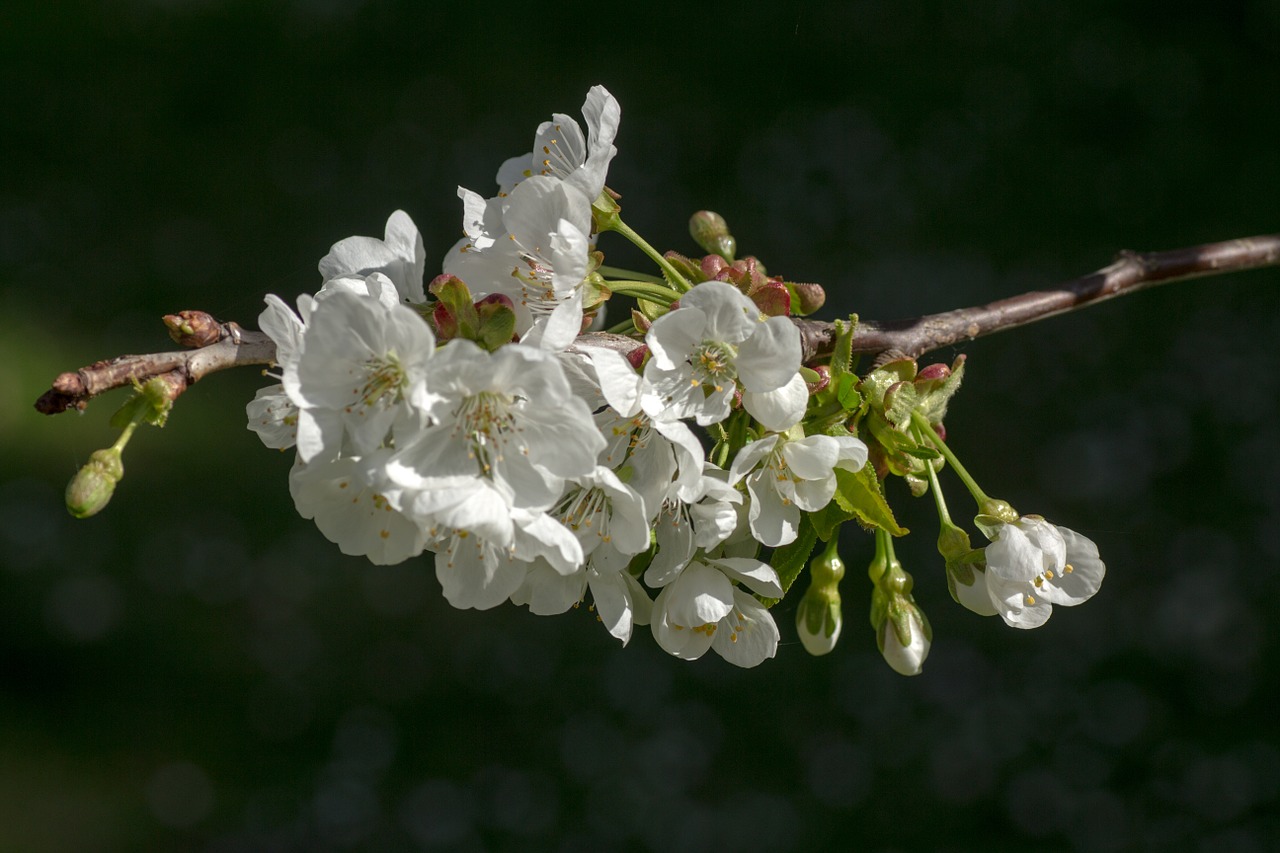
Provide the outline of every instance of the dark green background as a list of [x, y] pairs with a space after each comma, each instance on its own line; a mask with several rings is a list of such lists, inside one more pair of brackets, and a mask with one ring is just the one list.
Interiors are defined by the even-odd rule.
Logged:
[[[253, 370], [209, 379], [182, 398], [167, 428], [135, 438], [121, 491], [103, 516], [77, 523], [61, 509], [62, 485], [93, 449], [110, 444], [108, 399], [77, 415], [42, 420], [29, 406], [57, 372], [117, 353], [168, 348], [159, 315], [199, 307], [252, 326], [265, 291], [291, 298], [320, 284], [314, 265], [336, 239], [376, 233], [397, 206], [411, 212], [435, 258], [460, 234], [458, 183], [488, 194], [499, 162], [528, 148], [535, 126], [554, 110], [574, 113], [591, 83], [607, 84], [624, 108], [610, 185], [623, 193], [627, 219], [656, 245], [691, 251], [683, 221], [701, 206], [724, 212], [743, 247], [786, 276], [827, 284], [832, 310], [883, 319], [980, 303], [1096, 269], [1121, 249], [1168, 248], [1280, 229], [1279, 9], [1274, 2], [1208, 4], [1043, 2], [780, 4], [758, 13], [727, 4], [649, 3], [645, 14], [562, 4], [511, 6], [340, 0], [26, 3], [7, 4], [0, 27], [0, 662], [0, 851], [427, 849], [492, 850], [1267, 850], [1280, 835], [1280, 760], [1275, 713], [1280, 495], [1276, 359], [1280, 274], [1271, 271], [1179, 284], [965, 346], [971, 373], [948, 422], [954, 446], [987, 490], [1093, 537], [1110, 570], [1099, 596], [1030, 633], [969, 615], [947, 597], [928, 506], [894, 491], [903, 521], [918, 531], [898, 547], [936, 632], [924, 676], [903, 680], [881, 663], [865, 620], [867, 537], [847, 537], [846, 637], [831, 657], [810, 660], [794, 640], [791, 602], [776, 609], [785, 636], [777, 659], [751, 671], [668, 659], [643, 632], [623, 651], [585, 610], [547, 620], [514, 608], [456, 613], [441, 598], [428, 560], [386, 569], [343, 557], [291, 509], [287, 455], [266, 451], [244, 427], [243, 405], [263, 381]], [[959, 486], [947, 481], [958, 516], [969, 514]], [[610, 262], [636, 258], [606, 239]]]

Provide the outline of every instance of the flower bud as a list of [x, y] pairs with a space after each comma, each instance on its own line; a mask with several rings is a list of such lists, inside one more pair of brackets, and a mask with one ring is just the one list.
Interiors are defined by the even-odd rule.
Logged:
[[87, 518], [99, 512], [109, 503], [116, 485], [123, 476], [122, 454], [118, 448], [113, 447], [93, 452], [88, 461], [71, 480], [66, 490], [65, 501], [68, 510], [75, 518]]
[[923, 663], [927, 657], [931, 646], [931, 629], [926, 618], [912, 600], [908, 597], [895, 597], [889, 606], [888, 617], [880, 629], [877, 637], [879, 649], [889, 666], [902, 675], [911, 676], [920, 674]]
[[722, 216], [714, 212], [704, 210], [696, 213], [690, 218], [689, 227], [691, 237], [704, 251], [719, 255], [732, 263], [736, 250], [736, 241], [730, 233], [727, 223]]
[[221, 324], [211, 315], [204, 311], [184, 310], [176, 314], [164, 315], [162, 319], [174, 341], [184, 347], [198, 348], [217, 343], [221, 338], [222, 333]]
[[843, 621], [840, 595], [838, 586], [845, 573], [845, 567], [838, 553], [838, 540], [834, 535], [825, 550], [811, 562], [809, 567], [810, 585], [800, 603], [796, 617], [797, 632], [806, 651], [815, 656], [827, 654], [835, 647], [840, 635]]
[[811, 583], [800, 603], [796, 615], [797, 633], [806, 651], [813, 656], [825, 655], [833, 650], [840, 636], [843, 621], [840, 595], [837, 586], [823, 587]]
[[811, 314], [820, 309], [825, 303], [825, 290], [821, 285], [814, 283], [785, 282], [785, 285], [792, 294], [791, 306], [793, 314], [804, 316]]

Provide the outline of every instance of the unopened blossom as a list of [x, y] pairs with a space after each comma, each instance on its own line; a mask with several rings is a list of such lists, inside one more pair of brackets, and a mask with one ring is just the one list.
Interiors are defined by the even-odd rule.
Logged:
[[899, 618], [887, 618], [881, 628], [877, 639], [882, 655], [891, 668], [900, 674], [908, 676], [920, 674], [931, 647], [930, 631], [918, 610], [913, 605]]
[[617, 150], [613, 144], [620, 121], [620, 109], [617, 100], [601, 85], [590, 88], [582, 109], [588, 127], [585, 138], [580, 126], [571, 116], [555, 113], [552, 120], [539, 125], [532, 152], [505, 161], [496, 176], [501, 195], [510, 194], [518, 184], [531, 177], [540, 176], [550, 177], [572, 186], [593, 202], [604, 188], [608, 167]]
[[756, 305], [736, 288], [723, 282], [711, 281], [697, 285], [680, 299], [678, 308], [655, 320], [645, 337], [652, 356], [644, 373], [650, 387], [643, 400], [645, 411], [655, 416], [665, 412], [676, 418], [694, 418], [701, 426], [717, 423], [728, 417], [734, 393], [741, 386], [743, 408], [768, 429], [782, 431], [800, 421], [808, 399], [807, 389], [799, 371], [801, 354], [799, 332], [787, 317], [773, 317], [763, 321]]
[[998, 524], [989, 534], [992, 541], [985, 550], [986, 570], [982, 573], [991, 602], [1008, 625], [1021, 628], [1033, 628], [1042, 624], [1050, 617], [1053, 605], [1070, 606], [1082, 603], [1097, 592], [1105, 576], [1105, 568], [1095, 544], [1087, 538], [1069, 529], [1053, 525], [1041, 517], [1028, 515], [1014, 522]]
[[836, 487], [836, 467], [857, 471], [867, 462], [868, 449], [857, 437], [817, 435], [798, 437], [773, 433], [748, 444], [736, 456], [730, 468], [730, 483], [736, 483], [745, 478], [750, 497], [749, 518], [751, 529], [757, 540], [767, 546], [776, 547], [790, 543], [796, 539], [802, 511], [815, 512], [825, 507], [834, 494]]
[[360, 236], [349, 237], [333, 245], [330, 251], [319, 263], [319, 270], [325, 282], [345, 277], [363, 278], [373, 273], [382, 273], [392, 283], [401, 300], [420, 305], [425, 299], [423, 281], [425, 254], [423, 240], [411, 218], [403, 211], [397, 210], [388, 218], [383, 239]]

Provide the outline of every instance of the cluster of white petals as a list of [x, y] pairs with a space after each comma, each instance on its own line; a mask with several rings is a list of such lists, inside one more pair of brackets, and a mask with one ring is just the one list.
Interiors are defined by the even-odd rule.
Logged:
[[[296, 311], [271, 295], [259, 323], [277, 345], [278, 384], [262, 389], [248, 407], [249, 425], [267, 446], [297, 452], [289, 484], [298, 511], [345, 552], [387, 565], [430, 553], [445, 598], [459, 608], [487, 608], [511, 601], [541, 615], [565, 612], [588, 600], [605, 629], [626, 644], [637, 626], [649, 625], [659, 645], [678, 658], [698, 658], [710, 649], [739, 666], [753, 666], [776, 654], [780, 632], [762, 599], [783, 596], [779, 575], [758, 553], [794, 541], [800, 512], [820, 510], [833, 495], [836, 467], [862, 468], [868, 451], [856, 437], [805, 436], [799, 425], [808, 402], [797, 329], [786, 317], [767, 318], [736, 286], [716, 281], [696, 285], [649, 327], [645, 340], [651, 357], [642, 371], [612, 349], [570, 348], [587, 321], [590, 276], [596, 264], [593, 204], [604, 191], [621, 111], [604, 87], [594, 87], [582, 107], [587, 129], [559, 113], [538, 128], [532, 152], [503, 163], [493, 198], [462, 189], [464, 235], [440, 265], [478, 301], [499, 293], [515, 316], [515, 340], [480, 345], [464, 337], [437, 339], [422, 237], [408, 215], [398, 210], [388, 219], [383, 238], [353, 237], [338, 242], [320, 262], [320, 289], [298, 298]], [[712, 464], [691, 425], [719, 424], [736, 411], [751, 424], [730, 471]]]
[[982, 615], [999, 614], [1009, 626], [1021, 628], [1037, 628], [1050, 618], [1053, 605], [1072, 606], [1086, 601], [1098, 591], [1105, 576], [1105, 568], [1095, 544], [1089, 539], [1069, 529], [1054, 525], [1039, 516], [1027, 515], [1014, 522], [999, 525], [992, 533], [992, 541], [985, 550], [986, 568], [974, 585], [976, 591], [966, 594], [960, 601]]

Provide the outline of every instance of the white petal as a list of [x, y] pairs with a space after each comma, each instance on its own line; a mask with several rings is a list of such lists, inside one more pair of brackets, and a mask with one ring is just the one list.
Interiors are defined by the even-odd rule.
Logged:
[[1068, 606], [1078, 604], [1090, 598], [1098, 591], [1105, 576], [1105, 566], [1100, 558], [1097, 546], [1090, 539], [1059, 525], [1058, 530], [1064, 539], [1066, 565], [1052, 583], [1063, 596], [1059, 599], [1054, 599], [1053, 603]]
[[758, 560], [746, 558], [720, 558], [710, 562], [713, 566], [724, 572], [730, 577], [743, 583], [759, 595], [770, 598], [781, 598], [783, 594], [778, 574], [773, 567]]
[[808, 403], [808, 394], [807, 387], [802, 377], [797, 372], [788, 383], [780, 388], [770, 391], [758, 393], [744, 391], [742, 395], [743, 407], [759, 422], [768, 429], [777, 432], [782, 432], [799, 422], [803, 416]]
[[740, 590], [734, 590], [734, 611], [717, 627], [712, 644], [713, 649], [727, 661], [740, 667], [749, 668], [775, 656], [780, 634], [771, 613], [754, 598]]
[[752, 335], [740, 345], [735, 362], [739, 379], [745, 390], [753, 392], [771, 391], [784, 385], [797, 375], [801, 362], [801, 346], [799, 332], [794, 323], [787, 317], [774, 317], [757, 326]]
[[723, 342], [736, 345], [748, 339], [755, 330], [761, 326], [759, 311], [755, 304], [733, 285], [716, 281], [708, 281], [697, 285], [680, 299], [680, 307], [698, 309], [704, 316], [704, 331], [699, 339]]

